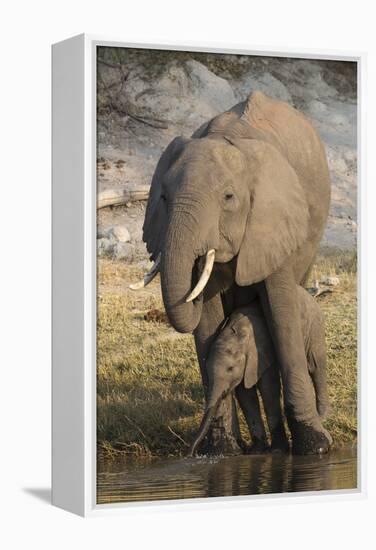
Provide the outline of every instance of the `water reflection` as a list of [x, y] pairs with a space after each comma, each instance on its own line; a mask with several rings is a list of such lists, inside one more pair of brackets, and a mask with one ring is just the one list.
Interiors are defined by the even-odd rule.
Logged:
[[357, 478], [356, 449], [344, 448], [323, 456], [295, 457], [288, 455], [265, 455], [218, 458], [169, 459], [149, 461], [140, 461], [140, 459], [126, 459], [98, 462], [97, 497], [98, 504], [119, 502], [176, 499], [200, 497], [228, 496], [309, 491], [356, 488]]

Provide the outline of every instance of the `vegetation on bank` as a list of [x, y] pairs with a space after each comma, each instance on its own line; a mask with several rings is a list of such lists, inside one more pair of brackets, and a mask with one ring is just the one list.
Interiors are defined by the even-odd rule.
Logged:
[[[204, 402], [202, 386], [192, 336], [178, 334], [166, 323], [161, 315], [150, 314], [150, 310], [163, 310], [158, 278], [137, 294], [128, 289], [129, 283], [138, 279], [143, 273], [138, 267], [101, 258], [98, 263], [97, 390], [97, 435], [99, 452], [107, 456], [122, 454], [155, 455], [177, 455], [184, 454], [200, 423]], [[357, 330], [356, 260], [354, 254], [328, 250], [322, 253], [312, 271], [311, 283], [322, 276], [336, 275], [341, 283], [333, 291], [318, 298], [326, 319], [326, 332], [328, 352], [328, 376], [331, 407], [331, 413], [325, 424], [332, 435], [336, 446], [355, 442], [357, 430]], [[250, 440], [243, 419], [239, 412], [243, 437]]]

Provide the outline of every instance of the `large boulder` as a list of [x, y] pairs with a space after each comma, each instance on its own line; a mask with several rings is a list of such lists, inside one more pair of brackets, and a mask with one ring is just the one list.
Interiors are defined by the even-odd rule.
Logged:
[[129, 77], [124, 88], [124, 93], [118, 98], [118, 108], [125, 113], [129, 113], [131, 117], [139, 118], [149, 124], [166, 129], [170, 126], [178, 126], [186, 133], [190, 133], [198, 126], [210, 118], [229, 108], [236, 103], [235, 95], [230, 85], [226, 80], [215, 75], [199, 62], [194, 60], [188, 60], [181, 64], [176, 61], [171, 62], [164, 66], [159, 75], [150, 79], [148, 75], [149, 67], [146, 66], [136, 74]]
[[268, 72], [261, 72], [261, 74], [256, 74], [252, 71], [246, 73], [239, 79], [232, 82], [236, 96], [239, 101], [244, 101], [252, 91], [261, 91], [268, 95], [280, 100], [291, 103], [292, 101], [291, 95], [286, 87], [283, 83]]
[[130, 234], [126, 226], [122, 225], [116, 225], [111, 227], [108, 231], [108, 236], [113, 239], [117, 241], [125, 243], [131, 240]]

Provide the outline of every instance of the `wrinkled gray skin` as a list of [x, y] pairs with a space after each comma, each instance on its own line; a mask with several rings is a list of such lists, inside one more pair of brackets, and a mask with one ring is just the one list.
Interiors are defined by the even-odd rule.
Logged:
[[[210, 345], [224, 319], [238, 307], [248, 304], [258, 295], [277, 352], [282, 378], [286, 413], [293, 440], [293, 452], [302, 454], [319, 452], [329, 448], [330, 436], [323, 427], [316, 409], [314, 391], [309, 377], [297, 301], [296, 284], [303, 284], [309, 272], [326, 224], [330, 199], [330, 184], [326, 156], [320, 139], [310, 123], [303, 115], [285, 103], [273, 100], [259, 92], [254, 92], [247, 101], [220, 115], [198, 130], [191, 139], [175, 138], [162, 155], [154, 174], [145, 217], [143, 237], [152, 260], [161, 252], [161, 288], [166, 311], [173, 328], [182, 333], [193, 332], [204, 386], [207, 393], [206, 359]], [[211, 425], [210, 444], [213, 453], [238, 453], [240, 438], [233, 400], [231, 393], [221, 404]], [[204, 292], [191, 303], [185, 301], [198, 278], [205, 255], [210, 248], [216, 251], [214, 269]]]
[[[269, 449], [265, 428], [261, 415], [256, 386], [260, 392], [271, 437], [271, 450], [284, 452], [290, 449], [284, 426], [281, 405], [281, 390], [278, 364], [269, 333], [259, 301], [255, 300], [251, 305], [238, 309], [232, 314], [213, 343], [207, 360], [208, 392], [206, 410], [197, 435], [190, 451], [190, 455], [194, 455], [207, 434], [213, 417], [221, 401], [236, 388], [236, 394], [246, 420], [252, 439], [252, 445], [247, 451], [253, 453], [262, 452]], [[329, 402], [327, 388], [326, 365], [326, 351], [324, 321], [318, 303], [301, 287], [297, 287], [298, 301], [309, 373], [314, 384], [317, 411], [322, 419], [327, 415]]]

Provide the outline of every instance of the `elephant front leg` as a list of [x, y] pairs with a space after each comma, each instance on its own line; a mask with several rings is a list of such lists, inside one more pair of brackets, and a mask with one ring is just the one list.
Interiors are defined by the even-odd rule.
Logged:
[[313, 454], [327, 452], [331, 442], [331, 438], [328, 432], [323, 427], [317, 411], [314, 391], [309, 375], [301, 325], [295, 279], [291, 268], [287, 266], [267, 278], [260, 286], [260, 296], [262, 305], [279, 359], [283, 385], [285, 409], [288, 422], [292, 437], [292, 449], [294, 454]]
[[[201, 450], [202, 454], [221, 455], [232, 455], [241, 454], [245, 446], [241, 439], [236, 408], [235, 400], [232, 393], [221, 401], [215, 417], [212, 421], [205, 443]], [[200, 323], [194, 333], [197, 354], [206, 398], [208, 391], [208, 387], [206, 371], [206, 359], [208, 355], [211, 344], [216, 337], [225, 317], [224, 309], [220, 295], [218, 294], [203, 304], [203, 309]]]
[[236, 388], [236, 396], [243, 413], [252, 439], [252, 445], [245, 451], [249, 454], [257, 454], [269, 450], [269, 446], [263, 420], [262, 418], [259, 400], [255, 386], [246, 389], [243, 382]]

